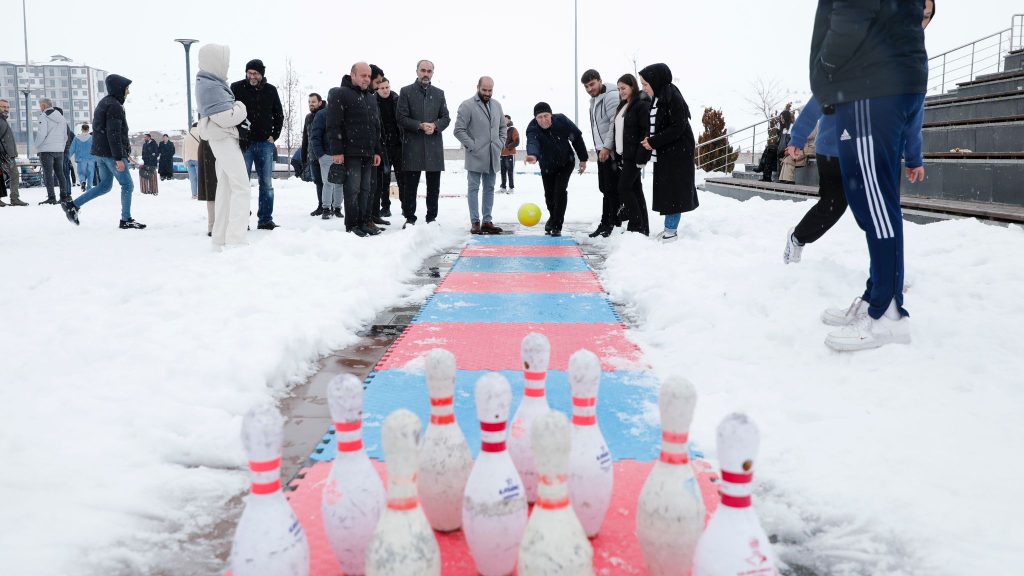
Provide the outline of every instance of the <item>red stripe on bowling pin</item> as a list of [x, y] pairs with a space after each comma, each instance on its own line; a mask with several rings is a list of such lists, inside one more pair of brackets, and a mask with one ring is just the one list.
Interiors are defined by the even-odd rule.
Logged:
[[[501, 442], [489, 442], [481, 440], [481, 451], [493, 453], [506, 451], [506, 444], [503, 434]], [[481, 433], [504, 433], [507, 426], [507, 422], [500, 422], [492, 423], [480, 422]]]

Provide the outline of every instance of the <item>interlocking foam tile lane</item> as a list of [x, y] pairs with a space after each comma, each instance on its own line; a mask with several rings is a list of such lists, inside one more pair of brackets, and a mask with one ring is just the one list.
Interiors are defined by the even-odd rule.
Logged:
[[568, 246], [576, 246], [577, 242], [572, 237], [553, 237], [542, 235], [482, 235], [473, 237], [467, 245], [468, 246], [482, 245], [487, 246], [502, 245], [506, 246], [510, 245], [515, 246], [555, 246], [559, 245]]
[[545, 335], [551, 343], [551, 370], [567, 370], [570, 354], [585, 347], [598, 355], [602, 362], [602, 371], [624, 370], [631, 371], [644, 370], [647, 366], [637, 345], [627, 339], [624, 327], [620, 323], [592, 324], [469, 323], [423, 323], [411, 324], [384, 355], [376, 367], [377, 371], [422, 366], [424, 356], [435, 348], [445, 348], [456, 356], [458, 368], [466, 370], [520, 370], [522, 366], [520, 344], [525, 336], [533, 331]]
[[416, 317], [415, 322], [456, 323], [517, 323], [522, 322], [545, 323], [616, 323], [618, 319], [608, 299], [602, 294], [542, 293], [511, 294], [506, 293], [437, 293], [430, 298]]
[[485, 273], [449, 272], [435, 290], [439, 293], [448, 292], [465, 293], [602, 293], [603, 289], [593, 272], [582, 272], [534, 273]]
[[469, 245], [461, 251], [460, 257], [574, 257], [578, 258], [582, 257], [582, 252], [578, 246], [560, 245], [542, 245], [538, 246], [528, 245]]
[[[657, 457], [660, 443], [660, 433], [657, 403], [657, 380], [650, 372], [607, 372], [602, 374], [598, 396], [598, 422], [613, 459], [651, 460]], [[374, 374], [366, 388], [364, 399], [363, 441], [367, 453], [373, 458], [382, 458], [380, 431], [384, 419], [395, 410], [402, 408], [412, 411], [425, 423], [430, 421], [430, 407], [424, 374], [420, 373], [391, 370]], [[476, 383], [487, 371], [461, 371], [457, 371], [454, 409], [457, 421], [475, 455], [479, 449], [480, 436], [473, 390]], [[548, 372], [547, 394], [550, 407], [571, 417], [571, 392], [566, 371]], [[511, 420], [523, 397], [524, 381], [522, 371], [501, 371], [511, 385], [513, 401], [510, 411]], [[334, 458], [337, 450], [332, 435], [328, 434], [310, 457], [315, 461], [328, 461]]]
[[459, 257], [450, 270], [454, 272], [580, 272], [591, 270], [581, 257], [524, 257]]
[[[614, 464], [614, 486], [612, 500], [599, 535], [593, 541], [595, 574], [607, 575], [642, 574], [647, 573], [635, 531], [637, 498], [653, 464], [631, 461], [621, 461]], [[289, 501], [307, 536], [310, 550], [310, 576], [338, 576], [342, 574], [326, 536], [321, 514], [321, 495], [331, 468], [330, 463], [319, 463], [305, 470], [303, 476], [291, 484], [293, 491], [288, 494]], [[477, 576], [474, 565], [462, 530], [447, 534], [435, 533], [441, 554], [443, 576]], [[718, 507], [717, 474], [705, 460], [693, 460], [692, 465], [707, 509], [706, 522]], [[374, 462], [382, 478], [386, 482], [386, 469], [383, 463]]]

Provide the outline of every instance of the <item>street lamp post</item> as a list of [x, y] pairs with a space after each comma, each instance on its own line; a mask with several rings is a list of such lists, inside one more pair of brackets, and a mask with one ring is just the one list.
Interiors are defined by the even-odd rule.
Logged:
[[23, 22], [24, 36], [25, 58], [25, 86], [24, 90], [27, 142], [27, 158], [31, 158], [34, 145], [34, 134], [32, 130], [31, 112], [30, 99], [31, 83], [27, 36], [27, 18], [26, 1], [23, 0]]
[[191, 87], [190, 56], [189, 58], [190, 46], [199, 41], [194, 39], [175, 39], [175, 41], [181, 43], [183, 46], [185, 51], [186, 65], [186, 79], [187, 97], [188, 119], [186, 126], [186, 132], [191, 126], [193, 119]]
[[578, 0], [574, 0], [574, 69], [573, 88], [575, 97], [574, 116], [574, 121], [577, 126], [579, 125], [578, 115], [579, 107], [579, 89], [575, 82], [579, 78], [578, 67]]

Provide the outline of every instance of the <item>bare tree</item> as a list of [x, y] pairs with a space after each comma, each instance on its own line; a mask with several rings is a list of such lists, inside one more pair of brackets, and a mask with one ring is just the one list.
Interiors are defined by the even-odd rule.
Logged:
[[283, 88], [286, 100], [284, 107], [284, 123], [285, 141], [288, 151], [288, 156], [290, 159], [296, 143], [301, 142], [301, 132], [302, 126], [300, 80], [291, 60], [289, 57], [286, 61], [285, 79]]
[[761, 115], [767, 120], [778, 114], [777, 109], [786, 96], [777, 79], [759, 76], [755, 79], [750, 81], [748, 94], [743, 98], [748, 105], [750, 110]]

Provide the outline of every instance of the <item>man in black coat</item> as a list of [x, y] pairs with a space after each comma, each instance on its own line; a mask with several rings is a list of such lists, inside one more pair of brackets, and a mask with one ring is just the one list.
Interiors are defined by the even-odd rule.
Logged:
[[157, 173], [160, 153], [159, 146], [147, 132], [144, 136], [144, 141], [141, 153], [142, 153], [143, 165], [139, 172], [141, 193], [157, 195], [158, 193]]
[[248, 145], [245, 149], [244, 156], [247, 169], [251, 173], [255, 164], [259, 188], [258, 229], [271, 230], [277, 227], [272, 218], [274, 202], [274, 192], [272, 183], [273, 171], [276, 158], [276, 142], [282, 130], [284, 117], [282, 105], [276, 87], [268, 83], [265, 78], [265, 66], [261, 60], [255, 59], [246, 63], [246, 79], [232, 83], [231, 89], [236, 99], [245, 105], [250, 126]]
[[404, 186], [400, 188], [403, 214], [407, 220], [403, 227], [416, 223], [417, 191], [421, 172], [426, 172], [427, 200], [426, 222], [436, 220], [440, 187], [440, 172], [444, 170], [444, 155], [442, 133], [450, 124], [451, 120], [443, 91], [431, 84], [435, 66], [430, 60], [421, 60], [417, 65], [417, 81], [401, 89], [397, 109], [397, 121], [403, 132], [403, 170]]
[[382, 231], [371, 221], [370, 202], [372, 195], [375, 169], [381, 162], [380, 118], [376, 95], [370, 90], [371, 76], [370, 66], [362, 61], [351, 66], [350, 74], [343, 77], [341, 87], [331, 89], [328, 95], [326, 126], [327, 152], [332, 155], [334, 164], [345, 164], [346, 176], [344, 187], [345, 221], [346, 230], [361, 237], [376, 235]]
[[[901, 159], [907, 141], [921, 130], [924, 97], [927, 89], [928, 65], [923, 32], [924, 4], [921, 0], [852, 1], [848, 0], [819, 0], [812, 37], [810, 60], [810, 78], [813, 93], [827, 115], [835, 113], [844, 188], [850, 210], [866, 236], [870, 258], [870, 271], [866, 289], [846, 312], [826, 311], [822, 318], [828, 324], [842, 326], [827, 336], [826, 344], [835, 350], [848, 351], [879, 347], [888, 343], [910, 343], [909, 315], [903, 306], [904, 258], [902, 215], [900, 203]], [[907, 175], [910, 183], [924, 178], [924, 170], [917, 159], [907, 158]]]
[[525, 160], [528, 165], [539, 162], [549, 218], [545, 225], [545, 235], [561, 236], [567, 201], [567, 187], [575, 165], [575, 158], [579, 159], [579, 175], [584, 172], [587, 164], [588, 154], [582, 133], [574, 123], [562, 114], [552, 114], [551, 106], [544, 102], [538, 102], [534, 108], [534, 118], [526, 128], [527, 142], [527, 156]]
[[78, 213], [82, 206], [93, 199], [110, 191], [115, 178], [121, 186], [121, 218], [119, 228], [124, 229], [145, 229], [145, 225], [135, 221], [131, 216], [131, 196], [133, 189], [133, 182], [126, 165], [131, 161], [127, 122], [123, 104], [129, 92], [130, 79], [111, 73], [105, 80], [107, 94], [96, 107], [93, 118], [93, 135], [91, 151], [95, 159], [100, 182], [73, 201], [62, 201], [61, 205], [68, 219], [75, 225], [79, 224]]
[[322, 215], [321, 198], [323, 185], [323, 181], [318, 159], [310, 158], [309, 151], [309, 133], [314, 117], [319, 110], [326, 106], [326, 104], [318, 93], [311, 93], [308, 97], [308, 104], [310, 112], [305, 116], [302, 136], [301, 153], [300, 160], [303, 167], [308, 166], [314, 181], [316, 188], [317, 195], [316, 202], [316, 209], [309, 214], [314, 217]]
[[173, 170], [175, 150], [175, 146], [170, 140], [168, 134], [163, 134], [161, 143], [159, 145], [159, 172], [161, 180], [168, 180], [173, 179]]
[[397, 120], [397, 108], [398, 96], [391, 89], [389, 80], [385, 77], [379, 81], [376, 91], [377, 100], [381, 118], [381, 138], [384, 152], [381, 165], [378, 171], [379, 211], [377, 215], [380, 219], [386, 218], [391, 216], [390, 184], [392, 172], [396, 175], [396, 181], [400, 191], [403, 185], [402, 170], [402, 136]]

